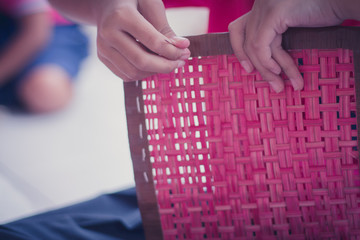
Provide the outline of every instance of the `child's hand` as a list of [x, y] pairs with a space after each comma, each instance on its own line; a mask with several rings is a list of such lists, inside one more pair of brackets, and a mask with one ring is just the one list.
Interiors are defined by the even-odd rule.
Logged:
[[97, 38], [98, 56], [103, 63], [113, 72], [124, 80], [129, 81], [142, 79], [155, 73], [166, 73], [170, 72], [176, 68], [184, 65], [184, 60], [190, 56], [190, 52], [187, 47], [190, 45], [189, 40], [177, 37], [168, 24], [165, 14], [165, 9], [161, 0], [123, 0], [119, 1], [109, 1], [114, 4], [107, 4], [100, 13], [97, 18], [98, 34]]
[[336, 13], [337, 8], [335, 0], [256, 0], [252, 10], [247, 14], [237, 19], [229, 25], [230, 37], [232, 46], [235, 53], [245, 70], [251, 72], [255, 66], [265, 81], [266, 79], [275, 91], [280, 93], [284, 88], [284, 84], [279, 75], [282, 69], [289, 78], [295, 90], [299, 90], [303, 88], [303, 79], [291, 57], [281, 47], [282, 34], [290, 27], [302, 26], [311, 27], [328, 26], [340, 24], [343, 19], [340, 19]]

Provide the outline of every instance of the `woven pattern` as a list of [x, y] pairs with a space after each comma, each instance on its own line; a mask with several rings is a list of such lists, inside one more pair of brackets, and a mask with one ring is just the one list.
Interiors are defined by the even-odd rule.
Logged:
[[271, 90], [268, 84], [256, 72], [248, 74], [241, 68], [235, 56], [202, 57], [190, 59], [184, 67], [170, 74], [162, 74], [151, 77], [142, 82], [144, 103], [153, 176], [157, 193], [164, 239], [360, 239], [360, 195], [355, 88], [352, 51], [338, 49], [334, 50], [302, 50], [290, 52], [304, 77], [305, 86], [303, 91], [294, 91], [288, 79], [284, 92], [278, 94]]

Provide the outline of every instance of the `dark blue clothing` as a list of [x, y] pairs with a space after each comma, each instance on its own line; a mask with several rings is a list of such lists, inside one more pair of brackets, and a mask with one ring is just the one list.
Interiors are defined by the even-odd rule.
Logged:
[[67, 207], [37, 215], [9, 223], [4, 225], [0, 225], [0, 239], [3, 240], [141, 240], [145, 239], [142, 224], [141, 218], [137, 202], [135, 189], [131, 188], [120, 192], [100, 196], [94, 199]]

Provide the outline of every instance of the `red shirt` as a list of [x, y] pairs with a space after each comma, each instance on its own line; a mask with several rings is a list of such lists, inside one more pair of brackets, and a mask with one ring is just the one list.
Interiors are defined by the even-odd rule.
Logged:
[[[198, 7], [205, 7], [209, 8], [210, 12], [209, 19], [209, 27], [208, 32], [227, 32], [229, 23], [251, 10], [254, 0], [163, 0], [165, 7], [169, 8], [178, 7], [187, 7], [191, 6]], [[360, 21], [348, 20], [341, 25], [346, 26], [360, 26]]]

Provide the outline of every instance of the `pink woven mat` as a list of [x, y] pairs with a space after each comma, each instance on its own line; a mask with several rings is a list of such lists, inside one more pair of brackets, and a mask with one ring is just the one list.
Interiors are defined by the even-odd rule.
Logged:
[[285, 91], [278, 94], [271, 90], [268, 84], [256, 73], [247, 74], [240, 66], [235, 56], [221, 56], [194, 58], [188, 61], [186, 66], [170, 74], [156, 75], [142, 82], [145, 113], [152, 167], [164, 239], [360, 239], [360, 191], [355, 88], [353, 58], [351, 50], [308, 50], [290, 51], [304, 77], [305, 86], [303, 91], [294, 91], [287, 79]]

